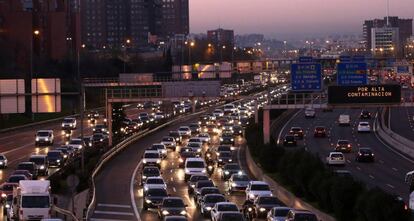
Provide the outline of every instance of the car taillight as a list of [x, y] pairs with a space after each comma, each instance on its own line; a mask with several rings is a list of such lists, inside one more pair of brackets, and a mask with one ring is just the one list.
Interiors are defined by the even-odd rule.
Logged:
[[351, 147], [351, 144], [348, 144], [348, 147]]

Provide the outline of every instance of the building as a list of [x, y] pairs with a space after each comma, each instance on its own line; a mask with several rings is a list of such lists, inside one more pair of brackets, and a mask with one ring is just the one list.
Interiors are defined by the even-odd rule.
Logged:
[[30, 62], [30, 55], [39, 56], [49, 59], [56, 60], [60, 60], [72, 52], [76, 52], [81, 46], [80, 29], [80, 6], [78, 0], [23, 0], [19, 1], [13, 0], [4, 0], [0, 2], [0, 38], [7, 43], [8, 47], [13, 48], [17, 62], [21, 66], [27, 66]]
[[387, 57], [391, 56], [394, 57], [401, 53], [400, 49], [398, 46], [400, 45], [399, 40], [399, 28], [397, 27], [382, 27], [380, 28], [372, 28], [371, 31], [371, 47], [372, 53], [374, 56], [381, 57]]
[[[398, 52], [398, 56], [402, 56], [403, 46], [404, 42], [413, 34], [413, 19], [401, 19], [395, 16], [388, 16], [388, 26], [391, 27], [398, 28], [399, 36], [397, 48]], [[382, 19], [366, 20], [363, 25], [363, 41], [364, 45], [367, 50], [375, 50], [372, 47], [372, 28], [382, 28], [387, 26], [387, 16]]]
[[219, 47], [224, 46], [229, 48], [233, 48], [234, 46], [234, 31], [232, 30], [227, 30], [219, 28], [219, 29], [207, 31], [207, 39], [210, 43]]
[[120, 48], [125, 46], [133, 48], [146, 46], [150, 44], [157, 44], [162, 41], [167, 41], [176, 34], [182, 34], [187, 35], [189, 32], [189, 7], [188, 0], [103, 0], [99, 1], [93, 0], [82, 0], [83, 5], [82, 12], [83, 27], [82, 25], [83, 34], [82, 38], [88, 47], [97, 49], [102, 48]]

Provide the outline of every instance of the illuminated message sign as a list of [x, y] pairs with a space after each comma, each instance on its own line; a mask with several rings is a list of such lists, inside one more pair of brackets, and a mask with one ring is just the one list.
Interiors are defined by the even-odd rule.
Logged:
[[61, 94], [60, 96], [61, 90], [60, 79], [32, 79], [32, 87], [31, 85], [32, 93], [32, 113], [44, 113], [57, 112], [61, 112]]
[[368, 85], [366, 86], [330, 86], [328, 89], [328, 104], [384, 104], [397, 104], [401, 102], [401, 85]]

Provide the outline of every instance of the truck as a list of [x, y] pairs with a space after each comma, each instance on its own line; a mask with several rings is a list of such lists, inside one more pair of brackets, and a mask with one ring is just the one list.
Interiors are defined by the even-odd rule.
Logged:
[[21, 180], [19, 183], [19, 187], [16, 187], [13, 192], [13, 197], [12, 210], [9, 218], [16, 220], [24, 221], [29, 220], [38, 220], [47, 219], [51, 218], [51, 212], [53, 203], [50, 191], [50, 180]]

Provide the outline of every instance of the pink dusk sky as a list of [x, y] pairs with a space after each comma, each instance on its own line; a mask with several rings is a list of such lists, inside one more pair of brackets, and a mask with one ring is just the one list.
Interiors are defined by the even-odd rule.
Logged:
[[[220, 27], [228, 29], [234, 29], [236, 34], [253, 33], [262, 33], [268, 36], [291, 36], [306, 35], [355, 33], [357, 34], [362, 32], [362, 24], [364, 20], [369, 19], [386, 17], [386, 0], [190, 0], [190, 33], [204, 33], [209, 29]], [[390, 0], [390, 16], [398, 16], [404, 18], [414, 18], [414, 0]]]

